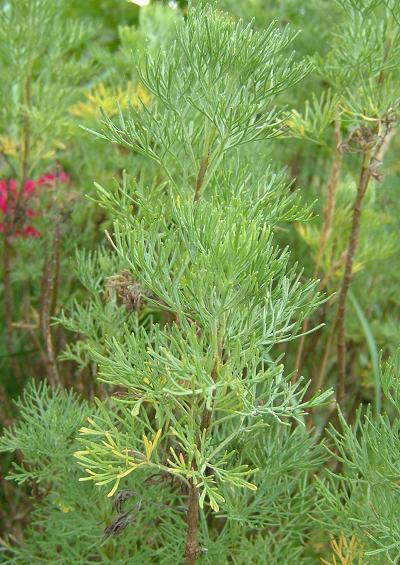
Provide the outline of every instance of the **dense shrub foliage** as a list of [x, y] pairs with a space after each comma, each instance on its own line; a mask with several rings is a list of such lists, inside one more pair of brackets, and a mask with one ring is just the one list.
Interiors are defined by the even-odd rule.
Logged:
[[399, 496], [400, 356], [398, 137], [400, 90], [400, 6], [397, 0], [274, 0], [194, 2], [3, 0], [0, 4], [0, 238], [3, 277], [0, 292], [4, 338], [0, 348], [1, 456], [0, 563], [226, 564], [397, 564], [400, 558]]

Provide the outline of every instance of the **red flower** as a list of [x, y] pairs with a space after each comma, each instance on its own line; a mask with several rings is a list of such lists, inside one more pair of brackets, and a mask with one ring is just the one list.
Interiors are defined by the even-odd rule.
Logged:
[[4, 214], [7, 210], [7, 182], [3, 180], [0, 180], [0, 208]]
[[63, 171], [58, 172], [60, 173], [47, 173], [43, 175], [38, 179], [37, 184], [40, 186], [45, 186], [53, 188], [55, 186], [59, 183], [65, 183], [70, 182], [70, 178], [68, 174]]
[[18, 187], [17, 182], [15, 179], [10, 179], [8, 183], [9, 187], [14, 194], [16, 192]]
[[25, 237], [32, 237], [37, 238], [41, 237], [42, 234], [34, 227], [29, 225], [23, 229], [21, 235]]
[[24, 196], [28, 197], [35, 191], [36, 187], [36, 181], [30, 179], [26, 181], [24, 188]]
[[53, 173], [48, 173], [46, 174], [41, 176], [38, 180], [38, 185], [43, 185], [47, 186], [52, 187], [55, 185], [56, 179], [56, 175]]
[[29, 218], [33, 218], [37, 216], [37, 212], [34, 210], [30, 208], [26, 210], [26, 216]]
[[70, 182], [70, 178], [68, 174], [63, 171], [61, 171], [58, 176], [58, 181], [62, 183], [66, 183]]
[[[38, 196], [37, 189], [43, 186], [50, 188], [54, 188], [59, 183], [66, 183], [70, 181], [70, 177], [63, 171], [56, 173], [46, 173], [36, 180], [32, 179], [28, 179], [25, 183], [22, 193], [22, 197], [24, 200], [22, 208], [24, 211], [25, 217], [22, 223], [27, 219], [31, 219], [37, 217], [38, 213], [34, 209], [26, 207], [27, 201], [33, 197]], [[20, 199], [17, 180], [13, 179], [8, 180], [0, 180], [0, 210], [4, 215], [11, 212], [9, 217], [12, 218]], [[0, 221], [0, 233], [7, 233], [19, 237], [32, 237], [37, 238], [42, 235], [34, 226], [30, 225], [15, 229], [17, 226], [9, 226]]]

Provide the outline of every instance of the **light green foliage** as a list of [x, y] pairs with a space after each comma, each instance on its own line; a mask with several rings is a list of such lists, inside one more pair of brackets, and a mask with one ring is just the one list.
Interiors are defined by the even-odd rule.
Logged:
[[[70, 107], [69, 111], [74, 123], [74, 142], [67, 159], [74, 168], [86, 193], [90, 192], [94, 181], [108, 184], [121, 175], [121, 171], [127, 168], [138, 171], [147, 184], [157, 175], [158, 169], [139, 155], [126, 152], [123, 148], [104, 143], [90, 135], [83, 133], [82, 128], [94, 129], [98, 127], [102, 111], [118, 114], [118, 103], [125, 109], [130, 103], [138, 107], [140, 97], [147, 105], [149, 93], [140, 83], [136, 67], [142, 63], [146, 49], [155, 53], [161, 48], [168, 50], [175, 36], [175, 27], [182, 17], [180, 11], [171, 9], [158, 3], [146, 7], [140, 10], [133, 4], [125, 2], [126, 7], [118, 6], [121, 11], [117, 33], [118, 44], [111, 50], [109, 43], [89, 42], [87, 48], [96, 63], [97, 71], [93, 80], [84, 85], [83, 96], [80, 102]], [[109, 222], [105, 213], [92, 205], [89, 209], [86, 203], [85, 209], [74, 212], [81, 217], [84, 211], [86, 216], [103, 218], [102, 225], [107, 226]], [[122, 14], [125, 9], [137, 21], [137, 25], [131, 25], [131, 17], [125, 19]], [[104, 7], [108, 11], [112, 8]]]
[[72, 453], [71, 449], [79, 424], [84, 418], [89, 406], [84, 402], [80, 402], [72, 392], [66, 393], [58, 391], [52, 395], [45, 384], [37, 385], [31, 383], [25, 390], [23, 398], [17, 401], [20, 419], [17, 427], [6, 430], [0, 441], [0, 451], [12, 451], [19, 450], [24, 453], [24, 465], [15, 465], [10, 477], [20, 483], [30, 479], [44, 485], [58, 481], [63, 482], [63, 473], [70, 473], [73, 468], [70, 463], [69, 468], [65, 468], [65, 462]]
[[399, 104], [398, 87], [400, 80], [398, 64], [400, 31], [396, 15], [389, 2], [370, 2], [364, 9], [362, 3], [355, 3], [344, 1], [343, 5], [347, 11], [347, 22], [339, 25], [333, 33], [330, 51], [326, 58], [319, 61], [320, 72], [325, 79], [343, 94], [344, 118], [354, 127], [360, 124], [368, 126], [368, 122], [396, 113]]
[[[206, 498], [216, 511], [224, 500], [218, 492], [218, 484], [227, 482], [255, 489], [247, 480], [247, 466], [229, 464], [231, 443], [237, 438], [267, 424], [270, 418], [298, 417], [318, 400], [302, 403], [305, 387], [295, 388], [273, 361], [262, 360], [273, 345], [294, 338], [306, 312], [319, 303], [312, 283], [301, 284], [293, 269], [287, 269], [288, 255], [273, 246], [269, 205], [272, 197], [278, 217], [283, 215], [278, 199], [265, 180], [248, 177], [233, 185], [231, 174], [223, 171], [232, 163], [224, 157], [228, 150], [252, 140], [273, 135], [279, 122], [274, 111], [261, 112], [276, 93], [300, 78], [302, 68], [279, 57], [290, 38], [289, 32], [281, 34], [271, 28], [266, 32], [257, 34], [209, 8], [190, 11], [186, 24], [179, 28], [173, 55], [149, 56], [140, 80], [153, 97], [150, 107], [132, 111], [127, 118], [121, 113], [118, 127], [108, 118], [104, 135], [150, 157], [162, 167], [168, 179], [156, 196], [163, 204], [152, 207], [152, 194], [144, 198], [131, 189], [131, 199], [136, 213], [117, 219], [114, 225], [114, 249], [133, 279], [149, 294], [148, 303], [174, 313], [176, 324], [152, 325], [133, 332], [129, 323], [119, 338], [109, 336], [105, 341], [105, 353], [94, 346], [89, 353], [99, 367], [99, 379], [125, 389], [132, 400], [118, 401], [122, 415], [117, 416], [129, 437], [134, 435], [132, 416], [143, 422], [149, 404], [155, 411], [155, 430], [162, 431], [165, 445], [176, 443], [187, 459], [180, 460], [171, 445], [172, 458], [162, 462], [169, 472], [198, 485], [201, 506]], [[138, 463], [122, 456], [103, 464], [104, 446], [97, 445], [96, 434], [79, 459], [90, 468], [93, 481], [114, 480], [116, 486]], [[209, 436], [199, 427], [205, 410], [214, 413]], [[112, 443], [123, 454], [122, 430], [113, 427]], [[119, 204], [101, 188], [102, 204], [114, 207]], [[213, 429], [222, 434], [216, 448]], [[99, 436], [108, 426], [96, 423]], [[130, 188], [124, 185], [122, 199]]]
[[210, 8], [202, 8], [207, 25], [201, 29], [196, 18], [189, 14], [186, 25], [178, 27], [176, 43], [166, 52], [161, 52], [153, 57], [149, 52], [144, 68], [139, 73], [141, 82], [154, 98], [151, 110], [131, 113], [127, 119], [121, 116], [119, 125], [106, 118], [106, 123], [110, 139], [149, 157], [162, 167], [171, 180], [173, 176], [172, 167], [183, 175], [183, 181], [190, 182], [190, 176], [197, 173], [200, 159], [207, 159], [206, 185], [211, 174], [215, 172], [228, 151], [247, 142], [277, 135], [280, 123], [279, 117], [274, 110], [267, 110], [267, 106], [280, 91], [293, 85], [304, 75], [303, 65], [294, 64], [284, 51], [294, 35], [288, 30], [279, 33], [272, 25], [267, 31], [255, 34], [250, 27], [235, 24], [222, 14], [209, 17]]
[[365, 411], [359, 410], [355, 424], [351, 427], [342, 419], [343, 432], [332, 431], [335, 449], [335, 456], [341, 463], [343, 471], [339, 474], [331, 474], [330, 479], [320, 484], [320, 490], [325, 498], [317, 518], [331, 528], [332, 533], [342, 534], [344, 531], [349, 538], [353, 533], [365, 548], [365, 557], [375, 563], [397, 563], [400, 555], [400, 534], [397, 517], [397, 510], [399, 498], [398, 471], [398, 463], [400, 422], [397, 415], [400, 409], [399, 396], [400, 355], [398, 351], [396, 356], [384, 366], [382, 378], [384, 391], [396, 410], [396, 415], [393, 420], [387, 414], [374, 416], [369, 408]]
[[[71, 452], [80, 447], [75, 437], [90, 408], [71, 394], [58, 391], [51, 393], [46, 386], [29, 385], [22, 399], [18, 403], [19, 423], [2, 438], [0, 445], [2, 451], [19, 450], [24, 456], [23, 467], [17, 464], [9, 477], [18, 482], [28, 480], [36, 482], [37, 496], [43, 497], [32, 517], [31, 527], [25, 532], [25, 541], [20, 548], [4, 542], [8, 551], [5, 563], [28, 563], [34, 561], [52, 564], [61, 553], [64, 564], [90, 563], [94, 560], [106, 563], [149, 562], [168, 564], [172, 558], [180, 561], [184, 552], [185, 524], [185, 497], [179, 484], [167, 479], [158, 482], [153, 469], [149, 477], [144, 467], [137, 469], [131, 498], [123, 504], [123, 511], [131, 511], [133, 520], [117, 539], [103, 536], [103, 529], [116, 518], [117, 512], [108, 501], [104, 487], [93, 488], [87, 483], [78, 482], [79, 471]], [[242, 459], [260, 467], [254, 477], [258, 485], [257, 491], [238, 489], [234, 484], [226, 483], [222, 490], [227, 509], [219, 518], [221, 531], [218, 535], [206, 525], [207, 512], [203, 515], [201, 524], [202, 560], [211, 564], [231, 560], [235, 563], [258, 563], [260, 557], [278, 565], [281, 559], [297, 556], [304, 563], [312, 562], [305, 557], [303, 545], [310, 532], [308, 513], [315, 503], [316, 493], [307, 479], [311, 469], [323, 463], [323, 454], [303, 427], [293, 430], [276, 422], [267, 429], [260, 429], [250, 443], [248, 433], [234, 445]], [[121, 426], [116, 438], [126, 437], [130, 448], [143, 449], [140, 433], [149, 433], [149, 427], [133, 416], [131, 429], [125, 436]], [[110, 420], [110, 405], [105, 405], [96, 413], [95, 420], [112, 433], [115, 428]], [[265, 528], [279, 528], [279, 535], [264, 535]], [[260, 531], [251, 541], [244, 535], [245, 531]], [[214, 441], [222, 441], [218, 433]], [[122, 419], [115, 418], [118, 426]]]
[[[342, 16], [332, 29], [324, 51], [314, 56], [317, 74], [323, 81], [305, 102], [302, 112], [297, 108], [288, 113], [288, 137], [293, 136], [303, 144], [293, 160], [302, 162], [301, 179], [309, 171], [307, 192], [309, 201], [317, 196], [320, 220], [298, 227], [298, 232], [311, 253], [306, 253], [302, 245], [297, 248], [296, 257], [311, 258], [310, 272], [318, 271], [324, 287], [330, 292], [337, 292], [343, 276], [346, 253], [352, 226], [353, 209], [360, 173], [362, 150], [373, 151], [382, 144], [380, 152], [373, 160], [370, 168], [372, 176], [362, 207], [360, 238], [353, 268], [353, 289], [361, 309], [368, 317], [372, 304], [379, 302], [382, 306], [373, 308], [380, 321], [374, 323], [375, 313], [371, 316], [377, 343], [391, 353], [398, 343], [394, 320], [399, 315], [392, 292], [398, 281], [392, 272], [398, 256], [398, 217], [396, 192], [398, 183], [397, 171], [390, 162], [391, 147], [394, 156], [397, 150], [396, 124], [398, 120], [400, 79], [398, 62], [399, 28], [397, 3], [383, 1], [355, 2], [344, 0], [339, 3]], [[372, 373], [369, 352], [363, 351], [355, 372], [363, 373], [370, 386], [374, 382], [376, 396], [376, 361]], [[349, 337], [363, 349], [365, 335], [357, 318], [349, 315], [346, 323]], [[317, 267], [327, 209], [332, 212], [332, 224]], [[326, 310], [327, 327], [323, 332], [322, 350], [334, 322], [335, 307]], [[324, 181], [317, 179], [313, 171], [316, 160]], [[317, 372], [322, 361], [319, 356], [314, 365]], [[334, 175], [335, 166], [340, 169], [336, 179]], [[382, 164], [383, 158], [389, 162], [388, 167]], [[331, 200], [328, 193], [334, 187]]]
[[[18, 174], [24, 175], [20, 169], [25, 157], [23, 153], [29, 150], [27, 176], [43, 173], [43, 168], [53, 163], [55, 154], [65, 143], [68, 130], [68, 122], [66, 118], [66, 109], [78, 98], [80, 81], [88, 76], [90, 62], [86, 62], [78, 52], [90, 36], [91, 30], [76, 21], [70, 21], [65, 18], [59, 2], [49, 2], [45, 0], [10, 0], [2, 10], [0, 20], [0, 54], [2, 70], [2, 79], [0, 87], [0, 94], [2, 102], [0, 116], [0, 131], [12, 139], [17, 146], [16, 156], [11, 155], [10, 159]], [[29, 135], [28, 148], [23, 146]], [[26, 132], [26, 120], [30, 122]]]
[[[272, 241], [274, 226], [280, 221], [308, 216], [289, 194], [285, 177], [270, 170], [259, 176], [246, 171], [246, 161], [237, 150], [242, 144], [278, 135], [281, 116], [268, 106], [279, 91], [294, 84], [303, 75], [303, 67], [281, 55], [291, 38], [290, 30], [280, 33], [273, 27], [259, 34], [209, 7], [189, 11], [188, 20], [178, 27], [173, 53], [153, 55], [149, 52], [139, 79], [151, 96], [150, 105], [120, 113], [116, 123], [105, 115], [105, 128], [99, 136], [121, 144], [156, 162], [166, 178], [150, 191], [142, 184], [126, 180], [113, 191], [99, 187], [99, 202], [115, 215], [111, 259], [102, 252], [95, 258], [79, 262], [81, 275], [94, 297], [86, 312], [79, 306], [68, 326], [88, 335], [84, 354], [98, 365], [99, 379], [126, 392], [98, 406], [100, 411], [83, 430], [78, 459], [96, 485], [110, 484], [110, 496], [133, 481], [136, 473], [167, 473], [181, 484], [195, 484], [203, 513], [225, 511], [231, 518], [226, 496], [238, 497], [237, 489], [258, 489], [255, 445], [249, 453], [237, 447], [259, 434], [259, 442], [265, 441], [264, 431], [276, 421], [283, 427], [291, 417], [300, 421], [307, 409], [329, 399], [329, 393], [304, 400], [306, 388], [301, 381], [294, 385], [269, 353], [274, 345], [295, 338], [305, 314], [321, 302], [313, 282], [301, 283], [293, 268], [288, 267], [289, 253], [279, 250]], [[113, 267], [139, 285], [150, 307], [162, 317], [174, 315], [174, 323], [147, 321], [139, 328], [125, 307], [126, 324], [115, 326], [110, 303], [104, 295], [105, 275], [119, 275]], [[248, 499], [256, 516], [258, 505], [266, 503], [262, 496]], [[307, 508], [312, 493], [306, 486], [304, 502]], [[277, 505], [276, 514], [286, 512], [291, 520], [295, 515]], [[299, 445], [300, 438], [296, 432], [291, 439]], [[307, 470], [316, 464], [309, 460]], [[235, 148], [235, 163], [231, 155]]]

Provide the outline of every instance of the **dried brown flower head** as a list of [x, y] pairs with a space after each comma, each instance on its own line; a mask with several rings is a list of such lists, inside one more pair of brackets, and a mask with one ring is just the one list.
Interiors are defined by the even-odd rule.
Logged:
[[127, 500], [131, 498], [135, 495], [135, 492], [130, 490], [120, 490], [122, 491], [118, 491], [113, 501], [112, 507], [116, 512], [121, 513], [123, 505], [126, 501]]
[[[117, 537], [125, 530], [127, 526], [134, 522], [136, 519], [136, 512], [140, 510], [141, 506], [141, 499], [132, 508], [123, 513], [118, 515], [104, 530], [104, 540], [105, 540], [111, 537]], [[120, 505], [134, 494], [132, 491], [121, 491], [122, 494], [121, 498], [127, 497], [123, 500], [119, 500], [117, 504]], [[113, 509], [118, 498], [118, 494], [114, 500]], [[119, 511], [119, 509], [115, 507], [116, 510]], [[131, 493], [129, 495], [126, 493]]]
[[118, 274], [111, 276], [106, 279], [106, 286], [108, 293], [110, 299], [115, 292], [121, 304], [125, 306], [128, 311], [132, 311], [139, 312], [145, 302], [151, 295], [151, 293], [143, 289], [139, 282], [133, 279], [129, 271], [125, 269]]
[[115, 519], [106, 527], [104, 531], [104, 535], [105, 539], [112, 537], [116, 537], [120, 535], [125, 529], [125, 528], [135, 520], [135, 517], [129, 512], [131, 511], [126, 511]]

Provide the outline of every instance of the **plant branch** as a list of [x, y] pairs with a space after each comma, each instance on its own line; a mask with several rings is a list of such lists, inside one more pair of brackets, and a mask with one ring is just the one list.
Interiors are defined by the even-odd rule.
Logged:
[[22, 196], [25, 184], [28, 178], [29, 168], [29, 163], [31, 144], [31, 126], [29, 113], [32, 107], [31, 75], [30, 71], [25, 81], [24, 94], [26, 108], [25, 112], [23, 132], [22, 155], [21, 160], [21, 180], [19, 198]]
[[[191, 478], [190, 483], [188, 497], [187, 524], [186, 553], [186, 565], [195, 565], [199, 551], [197, 539], [197, 535], [199, 515], [199, 498], [198, 491]], [[198, 444], [199, 447], [201, 436], [209, 430], [212, 416], [212, 410], [205, 407], [202, 414]], [[218, 370], [220, 358], [222, 358], [222, 345], [219, 344], [218, 349], [212, 371], [212, 377], [215, 383], [218, 376]]]
[[56, 360], [56, 356], [51, 328], [51, 317], [54, 312], [56, 302], [59, 261], [59, 251], [61, 235], [61, 230], [60, 219], [57, 218], [53, 241], [53, 250], [50, 260], [45, 260], [43, 276], [43, 290], [41, 316], [41, 326], [43, 337], [45, 341], [47, 354], [46, 357], [46, 366], [48, 378], [50, 383], [53, 388], [59, 383], [59, 377]]
[[[320, 270], [322, 258], [331, 234], [336, 205], [336, 192], [340, 181], [342, 166], [342, 152], [341, 123], [339, 119], [335, 121], [335, 157], [332, 166], [330, 178], [328, 183], [326, 203], [324, 209], [324, 221], [321, 231], [315, 266], [313, 274], [313, 278], [317, 278]], [[294, 377], [294, 383], [299, 379], [306, 335], [309, 325], [309, 318], [304, 321], [301, 333], [303, 334], [300, 339], [297, 353]]]
[[344, 414], [345, 412], [346, 351], [346, 309], [348, 293], [351, 286], [353, 275], [353, 266], [359, 242], [363, 201], [370, 181], [374, 173], [374, 169], [375, 165], [380, 163], [388, 146], [387, 140], [391, 130], [389, 122], [386, 126], [386, 132], [381, 138], [375, 150], [371, 151], [370, 143], [366, 140], [362, 152], [362, 164], [358, 184], [356, 197], [353, 210], [351, 232], [347, 250], [344, 273], [338, 299], [337, 315], [335, 324], [337, 331], [337, 348], [338, 370], [336, 395], [337, 401]]
[[212, 131], [205, 135], [204, 150], [196, 180], [195, 187], [194, 202], [198, 201], [201, 195], [201, 191], [210, 162], [210, 157], [213, 140], [213, 133]]
[[13, 339], [12, 316], [12, 290], [10, 278], [11, 274], [11, 244], [7, 235], [4, 239], [3, 258], [4, 292], [4, 307], [6, 330], [6, 344], [8, 353], [12, 356], [13, 350]]
[[199, 516], [199, 498], [198, 491], [191, 478], [190, 483], [188, 497], [187, 524], [186, 552], [186, 565], [195, 565], [198, 554], [198, 548], [197, 535]]

